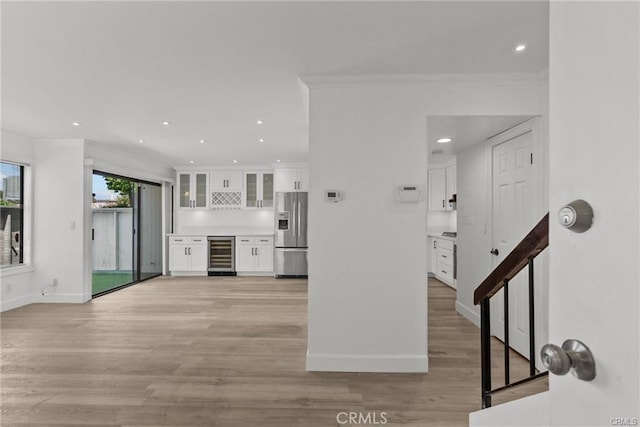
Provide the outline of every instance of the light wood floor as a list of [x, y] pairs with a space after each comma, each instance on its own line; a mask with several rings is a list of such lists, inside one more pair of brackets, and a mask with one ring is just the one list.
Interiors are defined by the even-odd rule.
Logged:
[[[429, 374], [370, 374], [310, 373], [305, 371], [307, 328], [307, 281], [246, 278], [157, 278], [94, 300], [86, 304], [35, 304], [6, 312], [1, 315], [1, 425], [203, 426], [337, 426], [336, 415], [343, 410], [375, 414], [378, 420], [385, 411], [388, 425], [437, 426], [467, 425], [468, 413], [480, 409], [479, 330], [454, 310], [455, 291], [431, 278], [429, 282]], [[526, 372], [526, 362], [516, 355], [512, 359], [514, 377]], [[501, 347], [496, 344], [494, 366], [502, 366]], [[533, 392], [547, 389], [542, 383]]]

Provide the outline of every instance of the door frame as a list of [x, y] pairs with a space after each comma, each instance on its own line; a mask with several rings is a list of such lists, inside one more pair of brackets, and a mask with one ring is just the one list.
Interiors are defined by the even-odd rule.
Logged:
[[[538, 185], [533, 185], [533, 225], [549, 211], [549, 203], [548, 124], [542, 117], [536, 116], [499, 133], [493, 136], [487, 140], [486, 161], [488, 166], [487, 193], [489, 197], [487, 208], [487, 230], [489, 246], [493, 245], [494, 237], [493, 212], [493, 153], [494, 147], [531, 131], [532, 139], [531, 149], [533, 156], [532, 182]], [[549, 320], [548, 315], [549, 297], [548, 299], [549, 270], [548, 259], [545, 251], [538, 256], [534, 265], [536, 297], [536, 322], [535, 345], [537, 350], [548, 341]], [[484, 255], [487, 261], [488, 271], [493, 270], [494, 255], [490, 254], [491, 247], [487, 247]], [[536, 368], [543, 367], [539, 352], [536, 350]], [[497, 326], [492, 313], [492, 326], [491, 335], [495, 336], [494, 331]]]

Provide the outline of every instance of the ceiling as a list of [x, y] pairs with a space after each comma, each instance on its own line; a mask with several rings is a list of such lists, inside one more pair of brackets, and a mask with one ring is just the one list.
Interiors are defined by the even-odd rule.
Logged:
[[[351, 75], [479, 73], [538, 73], [548, 66], [548, 2], [507, 2], [268, 2], [1, 2], [2, 113], [3, 129], [34, 138], [85, 138], [119, 147], [143, 148], [150, 157], [172, 165], [231, 165], [235, 159], [241, 165], [307, 161], [308, 127], [304, 90], [297, 77], [304, 75]], [[525, 52], [513, 52], [517, 43], [527, 43]]]
[[[427, 118], [428, 144], [430, 156], [430, 163], [439, 163], [447, 160], [453, 155], [465, 150], [478, 143], [486, 140], [533, 117], [531, 116], [517, 116], [431, 116]], [[436, 142], [442, 138], [450, 138], [452, 142], [442, 143]]]

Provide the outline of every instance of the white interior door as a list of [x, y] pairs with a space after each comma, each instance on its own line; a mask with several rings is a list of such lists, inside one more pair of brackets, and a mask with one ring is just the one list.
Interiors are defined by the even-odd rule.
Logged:
[[[530, 130], [501, 142], [498, 139], [492, 149], [492, 215], [493, 249], [498, 251], [498, 255], [494, 257], [493, 269], [506, 257], [539, 220], [533, 216], [534, 190], [532, 158], [533, 134]], [[526, 268], [509, 283], [509, 337], [511, 347], [526, 357], [529, 353], [528, 277]], [[503, 290], [492, 299], [491, 311], [492, 315], [492, 333], [504, 341], [504, 315]]]
[[[640, 2], [551, 2], [551, 30], [550, 87], [554, 88], [550, 103], [551, 118], [550, 123], [550, 197], [551, 217], [550, 226], [549, 341], [560, 346], [565, 339], [578, 339], [589, 347], [596, 361], [596, 378], [590, 382], [578, 381], [572, 374], [550, 377], [550, 426], [640, 425], [640, 209], [639, 198], [640, 178], [640, 39]], [[555, 216], [562, 205], [580, 198], [590, 203], [594, 210], [593, 227], [584, 233], [575, 233], [562, 227]], [[588, 50], [576, 50], [576, 46], [589, 46]]]

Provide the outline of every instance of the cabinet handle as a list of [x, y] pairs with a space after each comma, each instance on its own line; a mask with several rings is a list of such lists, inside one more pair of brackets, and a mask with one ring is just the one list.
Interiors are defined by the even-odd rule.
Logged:
[[447, 272], [443, 270], [441, 270], [442, 273], [447, 274]]
[[255, 255], [258, 256], [258, 248], [255, 248]]
[[444, 258], [447, 258], [447, 256], [445, 255], [440, 255]]
[[191, 255], [191, 249], [189, 246], [188, 250], [188, 254]]
[[437, 243], [434, 239], [433, 246], [434, 247], [432, 248], [437, 249]]
[[185, 246], [185, 255], [189, 255], [187, 253], [187, 249]]
[[442, 207], [445, 208], [445, 200], [443, 200], [442, 203]]

